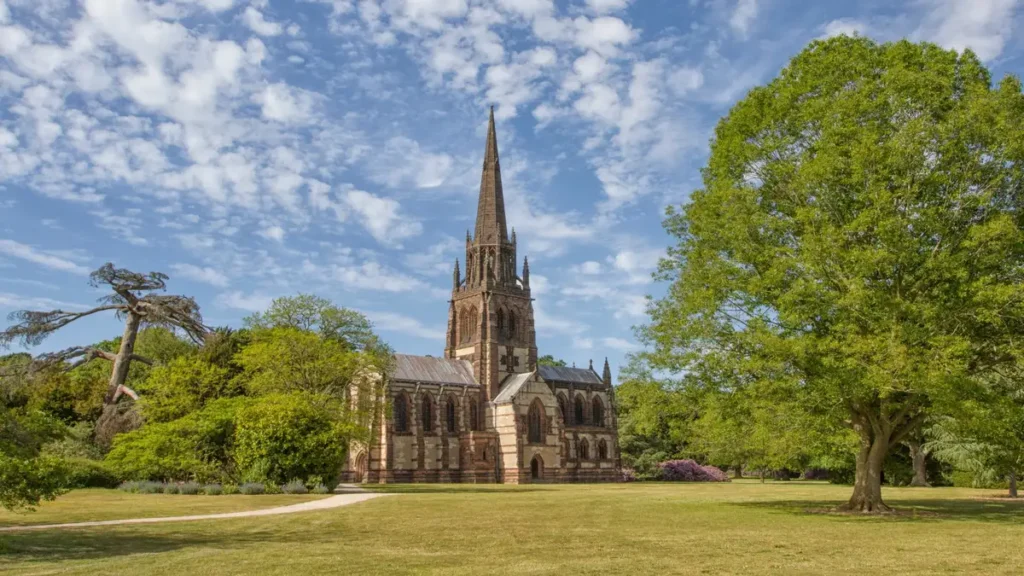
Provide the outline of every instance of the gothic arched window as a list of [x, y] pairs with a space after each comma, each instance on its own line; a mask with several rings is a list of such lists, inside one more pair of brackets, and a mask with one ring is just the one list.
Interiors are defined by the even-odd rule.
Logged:
[[499, 308], [497, 315], [497, 331], [500, 336], [505, 336], [505, 314], [504, 309]]
[[580, 460], [587, 460], [590, 458], [589, 451], [589, 445], [588, 440], [584, 439], [580, 441], [578, 451]]
[[409, 427], [408, 416], [408, 401], [405, 394], [399, 394], [394, 401], [394, 427], [396, 432], [407, 432]]
[[585, 424], [585, 418], [584, 403], [583, 399], [581, 395], [576, 395], [574, 402], [574, 424], [579, 425]]
[[567, 401], [565, 397], [560, 393], [557, 397], [559, 412], [561, 416], [563, 424], [568, 424], [567, 415]]
[[469, 428], [474, 431], [480, 430], [479, 411], [478, 405], [476, 399], [469, 399]]
[[507, 332], [509, 338], [511, 339], [516, 337], [517, 329], [517, 319], [516, 315], [514, 311], [510, 311], [509, 316]]
[[424, 393], [421, 397], [421, 405], [420, 409], [421, 413], [421, 419], [423, 432], [431, 432], [433, 429], [433, 402], [429, 394]]
[[543, 421], [542, 408], [536, 401], [530, 408], [528, 414], [528, 443], [543, 443]]
[[592, 404], [592, 421], [595, 426], [604, 426], [604, 406], [599, 396], [594, 396]]
[[600, 460], [604, 460], [608, 459], [608, 453], [607, 442], [603, 439], [599, 441], [598, 448], [598, 457]]
[[446, 405], [446, 415], [447, 433], [457, 433], [456, 403], [453, 397], [449, 396]]

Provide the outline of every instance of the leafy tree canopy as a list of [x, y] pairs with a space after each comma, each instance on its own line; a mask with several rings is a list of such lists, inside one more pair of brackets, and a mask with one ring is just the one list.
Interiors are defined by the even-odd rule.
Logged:
[[351, 349], [363, 349], [374, 341], [371, 322], [362, 314], [350, 309], [334, 305], [330, 300], [309, 294], [298, 294], [297, 296], [275, 298], [265, 312], [253, 314], [245, 319], [245, 326], [255, 329], [289, 328], [317, 333], [324, 337], [344, 343]]

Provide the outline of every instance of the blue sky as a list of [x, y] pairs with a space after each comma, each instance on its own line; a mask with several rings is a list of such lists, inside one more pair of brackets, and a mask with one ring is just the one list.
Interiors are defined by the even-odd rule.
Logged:
[[[769, 81], [809, 40], [854, 32], [884, 41], [904, 37], [975, 50], [999, 77], [1023, 69], [1019, 0], [815, 1], [753, 0], [0, 0], [0, 315], [20, 308], [84, 308], [101, 295], [87, 286], [87, 273], [108, 261], [129, 269], [169, 273], [169, 291], [196, 296], [210, 325], [233, 325], [277, 296], [312, 292], [368, 314], [384, 337], [402, 353], [442, 353], [452, 266], [473, 221], [489, 104], [496, 107], [508, 219], [531, 263], [539, 349], [580, 365], [609, 356], [616, 371], [635, 344], [631, 327], [644, 321], [644, 296], [663, 292], [649, 277], [669, 241], [659, 225], [665, 205], [684, 202], [699, 180], [714, 124], [752, 86]], [[93, 318], [64, 329], [35, 352], [110, 338], [121, 332], [114, 318]]]

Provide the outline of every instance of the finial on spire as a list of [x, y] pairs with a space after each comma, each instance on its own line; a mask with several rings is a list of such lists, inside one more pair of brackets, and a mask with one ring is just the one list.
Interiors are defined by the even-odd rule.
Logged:
[[589, 359], [589, 368], [592, 372], [593, 370], [593, 360], [591, 359]]
[[492, 107], [489, 120], [478, 204], [478, 208], [474, 238], [475, 242], [485, 244], [499, 244], [507, 241], [507, 229], [500, 171], [499, 157], [494, 116]]
[[511, 238], [511, 242], [514, 246], [516, 243], [516, 234], [515, 229], [516, 228], [512, 227]]
[[458, 291], [461, 284], [461, 276], [460, 272], [459, 261], [456, 257], [453, 277], [453, 291]]
[[529, 268], [528, 257], [524, 255], [524, 261], [522, 279], [524, 287], [529, 287]]
[[611, 381], [612, 379], [610, 367], [607, 356], [605, 359], [602, 377], [602, 379], [606, 385], [611, 386]]
[[471, 233], [469, 229], [467, 227], [466, 235], [466, 239], [467, 243], [471, 243], [472, 239]]

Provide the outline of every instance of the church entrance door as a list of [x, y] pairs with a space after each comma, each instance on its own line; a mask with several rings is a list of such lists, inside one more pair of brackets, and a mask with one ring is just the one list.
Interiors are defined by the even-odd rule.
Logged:
[[365, 452], [362, 452], [356, 457], [354, 469], [353, 480], [356, 483], [361, 483], [366, 480], [367, 462], [367, 457]]
[[541, 481], [543, 478], [543, 463], [539, 456], [535, 456], [531, 462], [531, 479], [534, 481]]

